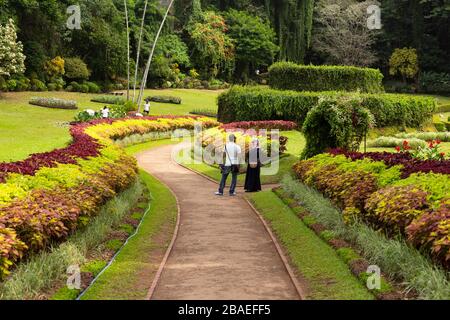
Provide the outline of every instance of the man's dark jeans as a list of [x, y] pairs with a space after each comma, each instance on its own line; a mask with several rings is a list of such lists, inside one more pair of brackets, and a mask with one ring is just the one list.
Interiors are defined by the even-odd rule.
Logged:
[[222, 195], [224, 192], [224, 191], [226, 184], [227, 179], [230, 173], [232, 174], [232, 180], [230, 188], [230, 194], [234, 194], [237, 185], [237, 181], [238, 173], [233, 173], [232, 171], [232, 167], [230, 166], [225, 166], [224, 168], [223, 166], [222, 177], [220, 184], [219, 191]]

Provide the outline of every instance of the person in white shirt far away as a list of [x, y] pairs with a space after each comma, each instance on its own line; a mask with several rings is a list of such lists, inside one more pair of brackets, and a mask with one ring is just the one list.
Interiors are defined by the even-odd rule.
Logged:
[[230, 196], [235, 196], [236, 194], [235, 190], [237, 183], [237, 177], [239, 173], [239, 166], [241, 154], [241, 150], [240, 146], [236, 144], [236, 138], [232, 133], [229, 137], [229, 142], [226, 144], [224, 149], [225, 163], [221, 165], [222, 178], [220, 183], [219, 190], [215, 194], [219, 196], [223, 196], [226, 183], [228, 177], [231, 172], [232, 175], [232, 180], [230, 188]]
[[144, 115], [147, 115], [148, 116], [150, 112], [150, 102], [147, 98], [145, 105], [144, 106]]
[[109, 108], [106, 105], [101, 111], [102, 114], [102, 118], [105, 119], [109, 118], [110, 112]]

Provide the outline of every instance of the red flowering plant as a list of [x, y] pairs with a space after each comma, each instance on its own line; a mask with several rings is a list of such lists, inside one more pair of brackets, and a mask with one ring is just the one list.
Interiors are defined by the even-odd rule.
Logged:
[[424, 160], [434, 160], [441, 161], [445, 160], [445, 153], [440, 151], [441, 141], [439, 140], [432, 140], [428, 142], [428, 147], [421, 147], [419, 146], [417, 150], [412, 153], [412, 157], [417, 159]]
[[396, 148], [395, 148], [397, 152], [409, 152], [407, 151], [411, 150], [411, 146], [410, 146], [408, 141], [406, 140], [404, 140], [401, 146], [396, 146]]

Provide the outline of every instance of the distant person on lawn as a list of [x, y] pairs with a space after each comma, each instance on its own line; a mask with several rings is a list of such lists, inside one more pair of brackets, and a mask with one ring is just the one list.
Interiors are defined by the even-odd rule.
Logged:
[[237, 184], [237, 177], [239, 173], [239, 165], [241, 153], [242, 152], [240, 146], [236, 144], [236, 138], [232, 133], [229, 137], [229, 142], [225, 146], [224, 150], [225, 164], [222, 164], [221, 167], [222, 178], [220, 184], [219, 191], [214, 194], [219, 196], [223, 196], [226, 185], [227, 178], [231, 172], [232, 175], [232, 180], [230, 188], [230, 196], [237, 196], [235, 191]]
[[106, 105], [101, 111], [102, 114], [102, 118], [105, 119], [109, 118], [110, 112], [109, 108]]
[[150, 113], [150, 102], [147, 98], [145, 105], [144, 106], [144, 115], [147, 115], [147, 117]]

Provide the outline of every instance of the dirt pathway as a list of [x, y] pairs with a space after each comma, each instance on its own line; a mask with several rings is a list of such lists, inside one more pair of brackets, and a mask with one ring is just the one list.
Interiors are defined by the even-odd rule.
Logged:
[[151, 299], [166, 299], [175, 300], [179, 299], [208, 300], [212, 299], [227, 300], [246, 299], [250, 300], [271, 299], [299, 299], [299, 296], [279, 255], [274, 244], [261, 222], [243, 198], [242, 193], [237, 197], [218, 197], [213, 194], [218, 189], [216, 184], [180, 166], [170, 159], [173, 146], [164, 146], [138, 155], [138, 162], [141, 167], [169, 186], [178, 198], [181, 211], [180, 227], [177, 239]]

